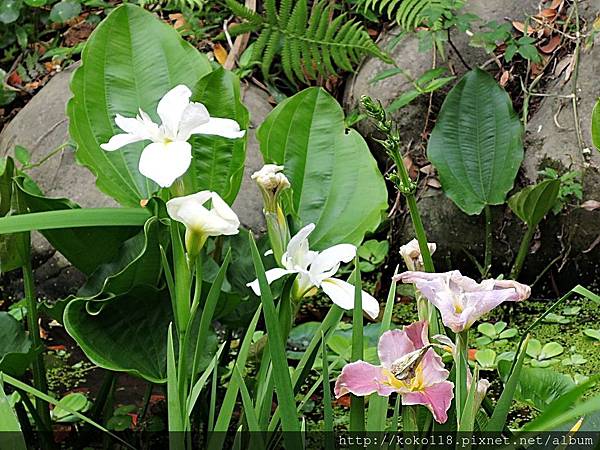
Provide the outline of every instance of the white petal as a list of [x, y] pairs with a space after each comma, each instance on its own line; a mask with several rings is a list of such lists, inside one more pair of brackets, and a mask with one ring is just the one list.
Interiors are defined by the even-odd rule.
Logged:
[[354, 245], [348, 244], [340, 244], [331, 247], [319, 253], [312, 262], [310, 268], [310, 274], [316, 284], [320, 283], [321, 281], [334, 275], [337, 271], [341, 262], [348, 263], [355, 257], [357, 249]]
[[240, 126], [235, 120], [223, 118], [214, 118], [212, 116], [208, 122], [197, 127], [193, 130], [192, 134], [200, 134], [217, 135], [228, 138], [234, 139], [243, 137], [245, 134], [245, 130], [240, 130]]
[[[321, 283], [321, 287], [325, 293], [329, 296], [333, 303], [346, 310], [352, 310], [354, 307], [354, 297], [355, 287], [347, 282], [334, 278], [328, 278]], [[362, 291], [362, 308], [372, 319], [376, 319], [379, 314], [379, 304], [376, 299], [366, 292]]]
[[291, 238], [287, 246], [286, 252], [282, 256], [282, 264], [285, 268], [300, 270], [306, 270], [318, 253], [309, 250], [309, 246], [308, 237], [315, 227], [315, 225], [311, 223], [302, 228], [299, 232]]
[[152, 137], [147, 126], [151, 124], [158, 128], [154, 123], [150, 121], [149, 123], [145, 122], [140, 118], [130, 118], [117, 114], [115, 118], [115, 122], [117, 126], [127, 133], [143, 137], [146, 139], [150, 139]]
[[158, 104], [157, 113], [161, 119], [164, 130], [168, 137], [174, 140], [176, 139], [179, 125], [185, 110], [189, 104], [189, 99], [192, 93], [188, 87], [184, 85], [178, 85], [165, 94]]
[[[274, 281], [288, 274], [297, 273], [292, 270], [287, 270], [279, 268], [274, 268], [265, 272], [266, 278], [269, 285]], [[260, 289], [258, 279], [257, 279], [252, 282], [245, 284], [253, 290], [256, 295], [260, 296]]]
[[191, 145], [186, 142], [181, 142], [175, 141], [167, 144], [159, 143], [153, 143], [147, 146], [143, 151], [140, 158], [139, 165], [140, 173], [154, 181], [162, 187], [170, 187], [175, 180], [186, 172], [191, 162], [192, 157], [191, 152]]
[[180, 210], [185, 206], [191, 204], [201, 207], [211, 198], [211, 191], [205, 190], [186, 196], [173, 198], [166, 203], [167, 211], [170, 217], [178, 221], [184, 223], [180, 214]]
[[147, 139], [136, 135], [124, 133], [112, 136], [108, 142], [100, 145], [101, 148], [106, 151], [113, 151], [119, 149], [124, 146], [133, 143], [145, 140]]
[[228, 222], [237, 228], [241, 225], [238, 217], [234, 211], [230, 207], [216, 192], [211, 192], [212, 206], [212, 210], [217, 214], [224, 220]]
[[187, 141], [194, 132], [196, 128], [206, 123], [210, 120], [210, 116], [205, 106], [201, 103], [196, 103], [192, 102], [186, 107], [179, 123], [178, 130], [177, 140]]

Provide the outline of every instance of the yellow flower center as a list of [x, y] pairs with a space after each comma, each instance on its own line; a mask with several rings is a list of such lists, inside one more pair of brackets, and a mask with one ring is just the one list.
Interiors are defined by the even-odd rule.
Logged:
[[385, 374], [387, 379], [387, 384], [394, 388], [396, 390], [402, 392], [412, 392], [423, 391], [425, 388], [425, 382], [423, 374], [423, 367], [421, 362], [415, 369], [415, 374], [413, 378], [402, 380], [398, 380], [390, 370], [384, 369]]

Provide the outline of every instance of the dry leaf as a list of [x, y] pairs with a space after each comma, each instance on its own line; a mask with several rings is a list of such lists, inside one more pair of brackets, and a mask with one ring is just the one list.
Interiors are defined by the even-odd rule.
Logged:
[[16, 71], [13, 71], [8, 77], [6, 81], [8, 85], [15, 86], [20, 86], [22, 82], [22, 78], [20, 76]]
[[408, 172], [411, 179], [416, 179], [418, 174], [418, 169], [414, 164], [414, 163], [412, 159], [409, 155], [405, 155], [407, 156], [404, 156], [403, 161], [405, 167]]
[[582, 208], [588, 211], [593, 211], [597, 209], [600, 209], [600, 201], [592, 200], [587, 200], [581, 204], [581, 208]]
[[565, 71], [565, 74], [564, 79], [565, 83], [569, 80], [573, 71], [575, 67], [576, 59], [574, 55], [570, 58], [570, 60], [569, 64], [567, 67]]
[[223, 65], [227, 59], [228, 53], [226, 49], [225, 51], [225, 48], [219, 44], [215, 44], [213, 47], [213, 51], [215, 58], [219, 63], [219, 64]]
[[538, 17], [549, 20], [552, 20], [557, 15], [557, 11], [556, 10], [551, 8], [546, 8], [548, 9], [543, 9], [540, 13]]
[[552, 3], [549, 8], [551, 9], [555, 9], [555, 10], [559, 9], [562, 5], [564, 1], [565, 0], [553, 0]]
[[149, 199], [141, 199], [139, 203], [141, 207], [146, 207], [149, 201]]
[[428, 178], [426, 184], [430, 187], [438, 189], [441, 188], [441, 184], [437, 178]]
[[187, 23], [183, 14], [179, 13], [173, 13], [168, 16], [171, 21], [173, 21], [173, 28], [177, 30], [181, 28], [185, 28], [187, 25]]
[[508, 82], [510, 78], [510, 74], [509, 71], [504, 70], [500, 78], [500, 85], [503, 87], [505, 87]]
[[568, 55], [565, 57], [560, 61], [558, 63], [555, 68], [554, 73], [555, 76], [560, 76], [570, 63], [572, 58], [572, 55]]
[[550, 38], [549, 42], [539, 47], [539, 50], [547, 54], [552, 53], [559, 45], [561, 41], [561, 37], [559, 35], [555, 35]]
[[[525, 29], [525, 25], [523, 22], [513, 21], [512, 24], [515, 29], [524, 34]], [[528, 24], [527, 33], [528, 35], [532, 34], [535, 30], [534, 28], [529, 25]]]
[[428, 164], [420, 168], [420, 172], [421, 172], [429, 176], [433, 176], [435, 172], [435, 168], [431, 165], [433, 164]]

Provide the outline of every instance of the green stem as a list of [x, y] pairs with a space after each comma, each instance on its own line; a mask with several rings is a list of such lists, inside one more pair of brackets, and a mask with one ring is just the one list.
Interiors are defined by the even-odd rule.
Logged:
[[528, 227], [526, 232], [520, 244], [519, 250], [511, 271], [510, 275], [510, 279], [516, 280], [519, 276], [523, 267], [525, 259], [529, 251], [531, 242], [535, 233], [535, 227]]
[[455, 379], [456, 409], [457, 423], [460, 424], [465, 403], [467, 396], [467, 382], [466, 378], [467, 374], [468, 330], [456, 333], [456, 349], [454, 357], [455, 359]]
[[493, 220], [491, 209], [489, 205], [485, 205], [484, 212], [485, 210], [485, 245], [484, 268], [484, 272], [483, 276], [485, 276], [491, 272], [492, 256], [493, 237], [493, 233], [492, 226]]
[[[362, 299], [360, 271], [358, 265], [358, 255], [355, 259], [354, 286], [355, 290], [353, 315], [352, 346], [352, 361], [362, 360], [364, 356], [363, 336], [364, 332], [363, 322]], [[363, 432], [365, 427], [365, 406], [364, 397], [351, 395], [350, 418], [350, 431], [355, 432]]]
[[[28, 311], [27, 318], [29, 334], [35, 349], [41, 350], [44, 346], [40, 337], [38, 308], [35, 290], [31, 261], [28, 259], [22, 268], [24, 283], [24, 290]], [[32, 364], [34, 388], [47, 395], [48, 391], [46, 375], [43, 358], [43, 352], [39, 350]], [[44, 401], [40, 398], [36, 398], [36, 408], [48, 431], [50, 428], [51, 422], [49, 409]]]

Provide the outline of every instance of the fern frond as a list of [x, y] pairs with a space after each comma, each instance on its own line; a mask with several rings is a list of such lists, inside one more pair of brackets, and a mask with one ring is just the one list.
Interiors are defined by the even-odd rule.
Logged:
[[427, 23], [430, 16], [435, 16], [439, 17], [445, 12], [451, 11], [456, 8], [456, 0], [362, 0], [360, 2], [365, 9], [370, 9], [380, 14], [384, 14], [391, 19], [395, 20], [397, 24], [406, 30], [411, 31], [423, 24], [432, 25], [431, 23]]
[[275, 0], [265, 0], [263, 17], [249, 10], [234, 0], [225, 1], [234, 14], [248, 21], [249, 25], [243, 24], [244, 30], [251, 29], [260, 33], [255, 43], [252, 58], [261, 65], [263, 74], [267, 78], [274, 59], [279, 54], [284, 75], [292, 81], [297, 80], [306, 83], [321, 76], [325, 77], [337, 73], [340, 69], [351, 72], [363, 56], [370, 55], [377, 57], [387, 62], [391, 62], [390, 58], [373, 41], [360, 23], [348, 18], [345, 14], [337, 15], [334, 4], [326, 0], [316, 0], [309, 11], [308, 0], [281, 0], [278, 10]]

